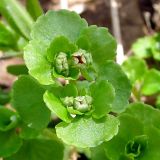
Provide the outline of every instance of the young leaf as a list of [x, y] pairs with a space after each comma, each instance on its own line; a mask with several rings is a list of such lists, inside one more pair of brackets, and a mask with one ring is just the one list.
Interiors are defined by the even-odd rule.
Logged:
[[141, 136], [136, 136], [135, 138], [130, 141], [129, 140], [125, 147], [125, 153], [126, 157], [131, 158], [133, 159], [144, 155], [143, 154], [142, 152], [144, 152], [148, 146], [148, 136], [144, 135], [139, 135]]
[[[79, 47], [88, 51], [92, 54], [93, 60], [97, 65], [101, 65], [102, 64], [108, 60], [114, 60], [114, 59], [116, 55], [116, 42], [114, 38], [112, 36], [108, 31], [106, 28], [94, 26], [91, 26], [83, 30], [81, 34], [79, 39], [78, 40], [77, 44]], [[87, 46], [85, 45], [84, 47], [84, 39], [86, 43], [87, 41]]]
[[6, 131], [10, 130], [16, 126], [18, 122], [18, 115], [14, 112], [4, 107], [2, 108], [0, 108], [0, 131]]
[[160, 91], [160, 73], [159, 71], [155, 69], [150, 69], [152, 70], [149, 70], [146, 74], [144, 78], [144, 81], [142, 87], [142, 91], [141, 89], [142, 94], [147, 95], [151, 95], [156, 93]]
[[147, 66], [146, 62], [142, 59], [134, 57], [129, 57], [122, 65], [122, 67], [124, 71], [125, 72], [132, 83], [133, 85], [137, 80], [142, 81], [142, 80], [144, 76], [147, 71]]
[[72, 118], [69, 114], [67, 110], [60, 100], [61, 99], [59, 99], [55, 96], [54, 95], [54, 94], [48, 91], [46, 91], [44, 95], [44, 101], [49, 109], [56, 114], [59, 118], [68, 123], [69, 122], [71, 122]]
[[23, 64], [19, 64], [21, 65], [9, 65], [7, 68], [7, 72], [13, 75], [17, 75], [16, 76], [24, 74], [28, 74], [28, 70], [26, 66]]
[[15, 154], [10, 157], [6, 158], [6, 160], [40, 160], [63, 160], [63, 152], [64, 148], [62, 144], [59, 141], [50, 139], [31, 139], [33, 140], [24, 141], [24, 143], [20, 150]]
[[4, 24], [0, 22], [0, 49], [3, 50], [7, 50], [12, 49], [16, 50], [17, 48], [17, 38]]
[[40, 83], [48, 85], [53, 83], [52, 74], [53, 70], [52, 69], [53, 64], [47, 60], [47, 51], [49, 47], [54, 40], [56, 38], [62, 36], [69, 40], [68, 41], [72, 43], [77, 40], [80, 33], [83, 29], [87, 27], [87, 25], [86, 21], [80, 18], [80, 16], [73, 12], [71, 12], [64, 10], [60, 10], [62, 11], [50, 11], [45, 15], [41, 16], [37, 21], [32, 30], [31, 36], [32, 40], [26, 48], [25, 50], [24, 57], [27, 66], [29, 70], [29, 73], [37, 79]]
[[88, 81], [84, 80], [85, 81], [76, 81], [76, 86], [78, 91], [78, 95], [81, 96], [85, 96], [86, 94], [90, 94], [90, 88], [89, 90], [90, 84]]
[[93, 99], [93, 106], [94, 106], [93, 110], [94, 110], [92, 114], [95, 118], [100, 118], [104, 116], [109, 112], [110, 112], [112, 108], [112, 104], [114, 100], [115, 96], [115, 91], [112, 85], [107, 81], [105, 80], [101, 80], [103, 81], [96, 82], [91, 85], [91, 95]]
[[143, 131], [143, 127], [140, 121], [135, 118], [130, 116], [131, 115], [123, 115], [125, 116], [120, 117], [122, 116], [119, 117], [120, 123], [119, 131], [117, 135], [109, 142], [105, 142], [104, 148], [106, 152], [106, 154], [110, 159], [119, 160], [120, 156], [125, 153], [125, 147], [128, 142], [129, 141], [136, 137], [135, 136], [144, 134]]
[[131, 89], [131, 85], [127, 77], [119, 65], [111, 61], [109, 61], [105, 63], [105, 64], [100, 67], [99, 66], [98, 74], [98, 78], [104, 80], [108, 80], [113, 86], [115, 90], [115, 97], [114, 101], [112, 105], [112, 110], [113, 112], [117, 112], [119, 113], [124, 111], [125, 110], [128, 103], [128, 100], [130, 96]]
[[27, 0], [26, 2], [26, 6], [28, 11], [34, 20], [36, 20], [39, 16], [43, 14], [43, 10], [40, 5], [39, 0]]
[[69, 42], [69, 40], [63, 36], [58, 36], [60, 37], [56, 37], [51, 43], [47, 51], [48, 53], [47, 57], [50, 62], [53, 62], [55, 58], [56, 54], [60, 53], [61, 52], [68, 54], [66, 55], [68, 56], [72, 55], [70, 54], [76, 51], [77, 50], [77, 46]]
[[0, 7], [0, 12], [5, 18], [12, 28], [21, 35], [27, 39], [31, 38], [30, 37], [31, 25], [32, 27], [33, 22], [32, 18], [30, 16], [22, 5], [16, 0], [1, 0]]
[[74, 97], [78, 96], [78, 91], [75, 85], [70, 83], [71, 84], [68, 84], [61, 88], [61, 97], [63, 98], [64, 97], [68, 97], [66, 96], [70, 97]]
[[10, 156], [15, 153], [19, 150], [22, 144], [22, 140], [20, 139], [15, 131], [16, 130], [12, 130], [7, 132], [1, 132], [0, 130], [0, 144], [1, 142], [0, 149], [0, 157], [6, 157]]
[[27, 76], [22, 76], [14, 83], [13, 88], [13, 105], [21, 117], [23, 122], [25, 122], [29, 127], [37, 129], [42, 129], [46, 127], [49, 122], [50, 118], [50, 112], [43, 101], [43, 95], [45, 91], [44, 87], [39, 84], [36, 80], [31, 77], [26, 75]]
[[94, 147], [100, 144], [105, 141], [109, 141], [111, 139], [116, 135], [118, 131], [119, 121], [114, 117], [110, 115], [107, 116], [101, 119], [95, 120], [94, 119], [90, 117], [91, 118], [86, 117], [76, 118], [70, 123], [68, 124], [64, 122], [59, 123], [56, 127], [56, 132], [58, 137], [62, 139], [65, 143], [69, 145], [73, 145], [77, 147], [84, 148], [90, 147]]
[[[75, 79], [75, 77], [78, 77], [79, 71], [79, 70], [75, 68], [71, 68], [70, 64], [72, 64], [72, 60], [71, 54], [75, 52], [78, 49], [77, 46], [72, 43], [70, 43], [68, 39], [63, 36], [58, 36], [60, 37], [56, 37], [51, 43], [47, 51], [47, 58], [50, 63], [51, 65], [52, 63], [52, 70], [53, 70], [51, 74], [52, 74], [53, 78], [58, 78], [60, 77], [68, 79]], [[77, 72], [74, 71], [77, 70]]]

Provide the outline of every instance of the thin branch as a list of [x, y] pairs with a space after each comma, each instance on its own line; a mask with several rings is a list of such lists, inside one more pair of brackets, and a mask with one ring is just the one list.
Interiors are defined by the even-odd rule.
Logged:
[[[111, 14], [112, 21], [113, 33], [117, 40], [118, 45], [117, 46], [117, 55], [116, 59], [117, 63], [122, 64], [125, 59], [123, 47], [121, 35], [120, 23], [119, 16], [118, 8], [118, 4], [117, 0], [110, 0]], [[105, 0], [106, 4], [108, 0]]]

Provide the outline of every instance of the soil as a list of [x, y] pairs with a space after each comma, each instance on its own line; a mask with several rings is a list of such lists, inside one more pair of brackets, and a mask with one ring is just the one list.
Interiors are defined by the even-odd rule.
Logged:
[[131, 1], [130, 0], [128, 4], [128, 0], [119, 0], [120, 6], [119, 12], [120, 18], [121, 31], [122, 37], [124, 48], [126, 52], [128, 51], [135, 40], [140, 37], [144, 36], [144, 29], [145, 25], [143, 19], [142, 20], [142, 15], [139, 8], [137, 0]]

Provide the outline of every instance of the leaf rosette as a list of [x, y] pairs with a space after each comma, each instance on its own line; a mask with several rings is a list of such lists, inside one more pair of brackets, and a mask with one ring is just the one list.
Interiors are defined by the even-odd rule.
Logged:
[[[73, 145], [84, 148], [89, 147], [93, 147], [101, 143], [106, 140], [110, 140], [113, 136], [117, 134], [118, 130], [119, 122], [116, 117], [107, 114], [111, 111], [113, 102], [115, 97], [115, 91], [113, 87], [109, 82], [105, 80], [100, 80], [102, 81], [97, 81], [86, 87], [86, 89], [82, 91], [77, 85], [71, 83], [63, 87], [58, 87], [44, 93], [44, 100], [48, 108], [60, 118], [63, 122], [62, 122], [56, 126], [56, 130], [58, 137], [62, 139], [66, 144]], [[88, 139], [85, 139], [85, 133], [87, 129], [87, 126], [90, 126], [90, 130], [87, 135]], [[105, 132], [99, 134], [99, 129], [103, 129]], [[76, 139], [72, 139], [76, 133], [78, 141]], [[96, 135], [90, 134], [92, 130]], [[84, 134], [80, 133], [84, 132]]]
[[159, 110], [157, 110], [148, 105], [143, 104], [139, 103], [133, 103], [135, 104], [130, 104], [127, 110], [119, 116], [120, 124], [119, 132], [111, 141], [107, 142], [102, 146], [105, 151], [106, 157], [110, 158], [111, 159], [118, 160], [122, 159], [123, 160], [148, 160], [152, 159], [153, 160], [157, 160], [160, 158], [159, 149], [160, 129], [159, 122], [160, 118], [160, 114]]
[[106, 28], [94, 26], [88, 26], [87, 22], [78, 15], [76, 13], [65, 10], [59, 11], [50, 11], [45, 15], [41, 16], [37, 21], [32, 29], [30, 42], [25, 49], [24, 57], [26, 64], [29, 69], [29, 73], [34, 77], [42, 84], [48, 85], [54, 83], [55, 79], [61, 77], [68, 79], [77, 79], [81, 73], [86, 79], [92, 79], [88, 73], [93, 73], [94, 71], [93, 66], [97, 66], [102, 64], [108, 60], [114, 60], [116, 53], [116, 42], [114, 38], [110, 34]]

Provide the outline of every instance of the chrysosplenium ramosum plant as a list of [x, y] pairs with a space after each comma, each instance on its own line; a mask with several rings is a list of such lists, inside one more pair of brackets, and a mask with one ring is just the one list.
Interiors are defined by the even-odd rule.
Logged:
[[[0, 145], [0, 156], [7, 160], [31, 159], [35, 160], [39, 159], [44, 160], [56, 159], [54, 160], [67, 159], [70, 154], [72, 148], [66, 146], [66, 144], [81, 148], [86, 148], [95, 147], [105, 141], [109, 141], [118, 133], [119, 121], [112, 113], [120, 113], [125, 110], [130, 94], [130, 84], [126, 76], [118, 65], [114, 61], [116, 54], [116, 43], [114, 39], [105, 28], [94, 26], [88, 26], [87, 22], [75, 13], [63, 10], [58, 12], [50, 11], [47, 14], [40, 17], [31, 29], [31, 39], [27, 28], [23, 28], [21, 13], [20, 4], [13, 0], [8, 1], [4, 0], [0, 9], [6, 19], [13, 29], [22, 35], [26, 39], [30, 41], [25, 49], [24, 58], [31, 76], [27, 75], [20, 76], [13, 86], [11, 100], [13, 108], [11, 110], [2, 106], [0, 109], [0, 141], [4, 145]], [[11, 68], [12, 73], [18, 75], [21, 73], [27, 74], [19, 68]], [[14, 10], [17, 10], [15, 18], [8, 10], [7, 5]], [[58, 123], [54, 129], [55, 124], [51, 124], [58, 118], [63, 122]], [[63, 155], [65, 145], [66, 151], [68, 156]], [[58, 140], [57, 136], [65, 143], [63, 144]], [[26, 17], [31, 17], [25, 12]], [[13, 48], [17, 45], [12, 44]], [[4, 35], [1, 34], [4, 41]], [[24, 153], [28, 154], [24, 157]], [[9, 47], [4, 50], [9, 50]], [[49, 128], [52, 126], [53, 130]]]
[[[114, 62], [116, 47], [116, 43], [114, 39], [105, 28], [94, 26], [88, 26], [87, 22], [79, 17], [76, 13], [63, 10], [56, 12], [50, 11], [45, 15], [39, 18], [32, 29], [30, 42], [25, 49], [24, 58], [30, 74], [39, 81], [42, 85], [49, 85], [43, 96], [43, 99], [48, 108], [54, 113], [63, 121], [56, 126], [56, 130], [57, 136], [63, 140], [67, 144], [83, 148], [96, 146], [104, 141], [110, 140], [118, 131], [119, 122], [116, 117], [108, 113], [113, 112], [118, 113], [124, 110], [130, 94], [130, 85], [127, 78], [118, 65]], [[64, 84], [60, 84], [60, 78], [64, 80]], [[20, 80], [16, 82], [18, 84]]]
[[139, 103], [128, 105], [128, 100], [130, 96], [131, 86], [127, 77], [119, 65], [114, 62], [116, 54], [116, 42], [106, 28], [94, 26], [88, 26], [87, 22], [75, 13], [65, 10], [58, 11], [50, 11], [38, 18], [31, 29], [31, 35], [28, 43], [24, 50], [24, 59], [30, 75], [21, 75], [13, 86], [11, 99], [13, 108], [9, 109], [5, 107], [0, 107], [0, 143], [4, 144], [0, 146], [0, 156], [7, 160], [68, 160], [70, 155], [75, 152], [82, 152], [86, 154], [88, 159], [97, 160], [116, 160], [123, 159], [140, 160], [149, 157], [156, 160], [160, 157], [157, 147], [160, 135], [159, 126], [159, 118], [160, 112], [148, 106]]

